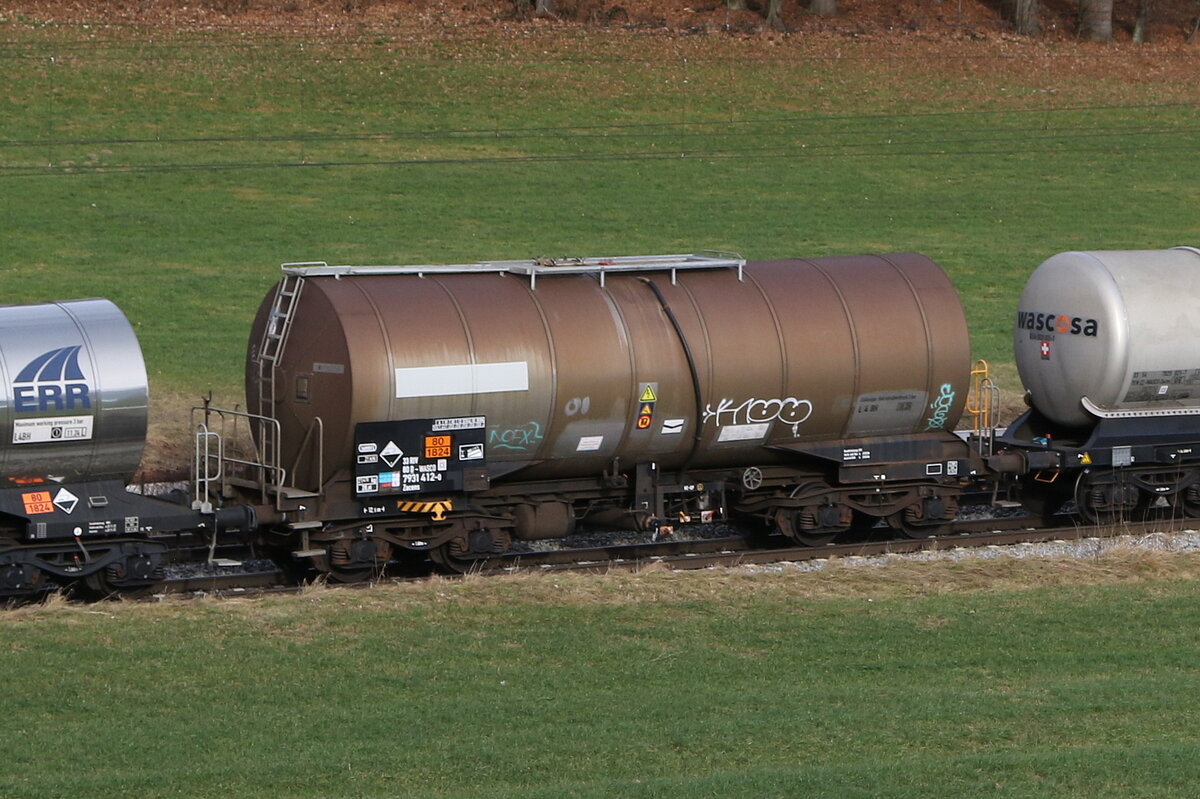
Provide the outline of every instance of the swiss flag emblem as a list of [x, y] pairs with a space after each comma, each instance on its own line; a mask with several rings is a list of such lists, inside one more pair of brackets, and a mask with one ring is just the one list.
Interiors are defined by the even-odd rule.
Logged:
[[1042, 359], [1049, 359], [1051, 352], [1051, 345], [1049, 341], [1041, 341], [1040, 344], [1040, 353]]

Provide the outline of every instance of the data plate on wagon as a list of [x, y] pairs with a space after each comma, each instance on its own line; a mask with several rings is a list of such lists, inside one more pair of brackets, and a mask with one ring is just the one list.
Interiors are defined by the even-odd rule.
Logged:
[[387, 495], [419, 495], [432, 492], [443, 493], [463, 490], [465, 470], [478, 470], [485, 465], [486, 422], [483, 416], [457, 417], [359, 423], [355, 432], [355, 496], [362, 499]]

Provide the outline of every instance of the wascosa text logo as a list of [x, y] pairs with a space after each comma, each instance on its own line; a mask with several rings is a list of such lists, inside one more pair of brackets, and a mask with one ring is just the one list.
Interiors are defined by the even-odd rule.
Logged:
[[54, 410], [60, 411], [81, 408], [90, 409], [90, 388], [79, 365], [79, 351], [83, 345], [74, 345], [51, 350], [35, 358], [21, 370], [14, 381], [14, 411], [21, 413]]
[[1087, 336], [1094, 337], [1098, 335], [1098, 322], [1094, 319], [1087, 319], [1052, 313], [1041, 313], [1025, 311], [1017, 311], [1017, 328], [1025, 330]]

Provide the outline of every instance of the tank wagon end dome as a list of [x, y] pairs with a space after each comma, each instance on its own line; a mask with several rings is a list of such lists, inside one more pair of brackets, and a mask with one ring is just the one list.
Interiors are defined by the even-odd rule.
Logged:
[[1053, 422], [1072, 427], [1090, 426], [1098, 416], [1118, 414], [1200, 412], [1200, 250], [1182, 247], [1167, 250], [1062, 252], [1046, 260], [1033, 272], [1018, 301], [1014, 329], [1014, 355], [1020, 378], [1037, 410]]
[[51, 303], [0, 307], [0, 478], [12, 481], [130, 479], [137, 470], [145, 445], [148, 411], [148, 382], [142, 352], [131, 326], [118, 307], [106, 299], [86, 299]]

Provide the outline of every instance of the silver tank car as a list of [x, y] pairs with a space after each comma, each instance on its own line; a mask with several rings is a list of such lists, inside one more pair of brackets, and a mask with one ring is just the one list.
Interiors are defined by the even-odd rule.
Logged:
[[5, 485], [22, 485], [54, 480], [71, 481], [131, 478], [139, 464], [145, 443], [148, 407], [147, 377], [140, 347], [127, 319], [114, 304], [101, 298], [51, 303], [0, 307], [0, 477]]
[[[280, 458], [300, 487], [354, 463], [355, 426], [368, 421], [435, 418], [485, 427], [486, 460], [493, 479], [518, 470], [521, 479], [589, 475], [651, 459], [664, 468], [728, 466], [769, 460], [769, 445], [953, 429], [962, 412], [969, 369], [969, 342], [962, 306], [945, 273], [929, 259], [912, 253], [757, 262], [696, 256], [500, 262], [442, 267], [285, 267], [287, 291], [298, 291], [283, 320], [273, 292], [262, 304], [251, 334], [246, 386], [250, 408], [280, 422]], [[326, 461], [319, 473], [302, 450], [311, 446], [319, 417]], [[262, 358], [268, 331], [287, 324], [286, 348]]]
[[1072, 252], [1058, 254], [1042, 263], [1030, 278], [1018, 303], [1014, 339], [1014, 352], [1019, 374], [1034, 407], [1050, 420], [1069, 427], [1084, 427], [1103, 417], [1200, 413], [1200, 249], [1182, 247], [1168, 250]]

